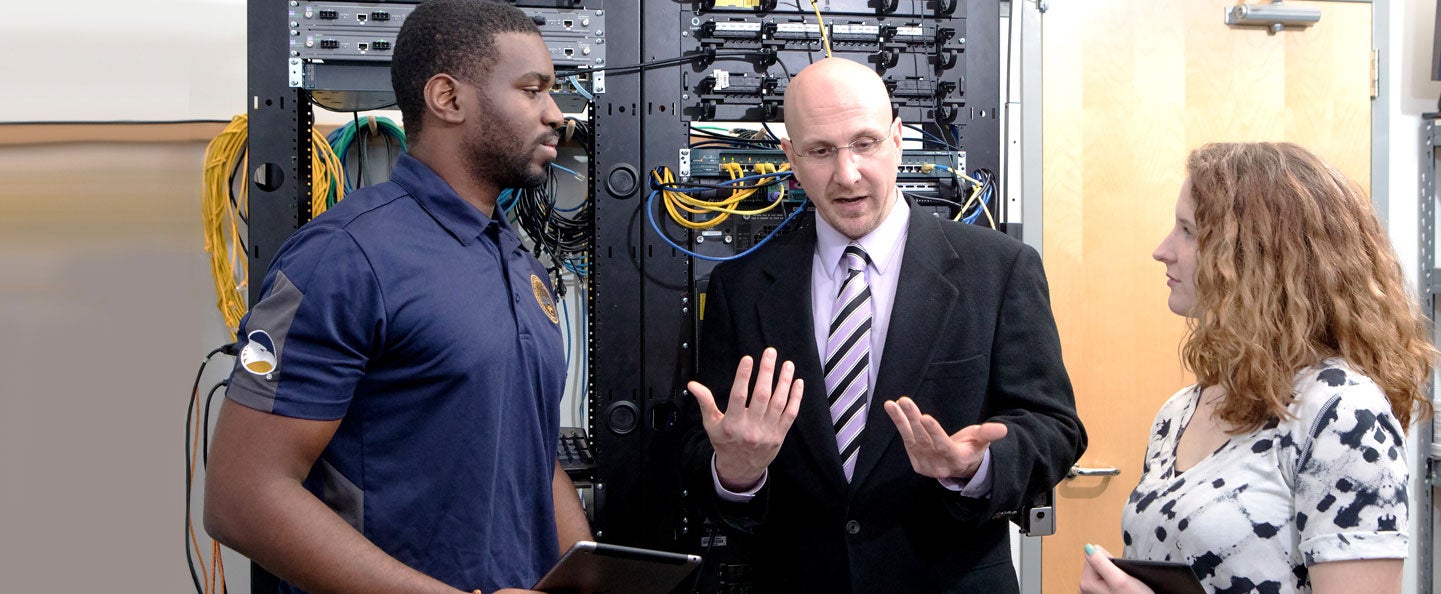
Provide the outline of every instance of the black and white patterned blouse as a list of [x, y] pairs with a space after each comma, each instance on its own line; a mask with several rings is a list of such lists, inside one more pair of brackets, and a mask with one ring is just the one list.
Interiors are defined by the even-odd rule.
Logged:
[[1308, 566], [1333, 561], [1405, 557], [1407, 553], [1407, 466], [1403, 433], [1380, 387], [1339, 359], [1329, 359], [1298, 374], [1293, 387], [1295, 400], [1289, 408], [1295, 418], [1268, 422], [1254, 432], [1232, 436], [1223, 446], [1181, 474], [1174, 469], [1176, 444], [1197, 405], [1201, 389], [1193, 384], [1171, 397], [1157, 414], [1151, 433], [1141, 480], [1127, 502], [1122, 521], [1126, 558], [1189, 562], [1209, 592], [1310, 593]]

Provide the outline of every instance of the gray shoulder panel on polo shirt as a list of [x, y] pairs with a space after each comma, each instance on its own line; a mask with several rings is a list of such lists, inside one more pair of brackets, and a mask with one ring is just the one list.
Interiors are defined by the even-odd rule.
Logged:
[[265, 333], [273, 344], [275, 364], [273, 370], [265, 373], [258, 373], [240, 364], [226, 392], [228, 398], [248, 407], [265, 412], [273, 412], [279, 378], [284, 366], [284, 344], [304, 295], [288, 278], [283, 271], [277, 271], [271, 291], [252, 310], [246, 325], [247, 336], [243, 337], [241, 344], [242, 358], [257, 332]]

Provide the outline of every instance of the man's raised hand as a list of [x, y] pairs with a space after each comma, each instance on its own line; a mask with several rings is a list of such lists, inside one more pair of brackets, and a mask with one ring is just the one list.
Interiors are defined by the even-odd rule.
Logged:
[[901, 436], [914, 470], [918, 473], [935, 479], [969, 479], [975, 474], [990, 444], [1005, 437], [1009, 429], [1004, 424], [991, 422], [966, 427], [948, 435], [936, 419], [929, 415], [923, 415], [914, 401], [908, 397], [902, 397], [896, 401], [887, 401], [883, 405]]
[[751, 356], [742, 357], [737, 369], [725, 413], [720, 411], [710, 390], [698, 382], [689, 382], [688, 387], [700, 406], [703, 424], [715, 452], [716, 474], [725, 488], [734, 491], [744, 491], [754, 487], [777, 454], [786, 434], [796, 418], [804, 388], [803, 379], [794, 378], [794, 365], [788, 360], [781, 365], [779, 377], [775, 377], [777, 351], [769, 347], [763, 353], [753, 390], [748, 385], [754, 364]]

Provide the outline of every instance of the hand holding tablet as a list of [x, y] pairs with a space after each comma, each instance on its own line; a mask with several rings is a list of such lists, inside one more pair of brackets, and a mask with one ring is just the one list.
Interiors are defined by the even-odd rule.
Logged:
[[1155, 594], [1207, 594], [1205, 589], [1189, 564], [1178, 562], [1124, 559], [1112, 557], [1110, 553], [1098, 545], [1087, 544], [1085, 548], [1086, 558], [1079, 590], [1084, 594], [1115, 594], [1148, 592]]
[[1207, 594], [1189, 564], [1174, 562], [1137, 560], [1118, 558], [1110, 558], [1111, 562], [1120, 569], [1152, 589], [1157, 594]]
[[650, 594], [668, 594], [695, 571], [702, 564], [699, 556], [605, 544], [588, 541], [580, 541], [564, 554], [554, 567], [530, 589], [551, 594], [601, 594], [605, 593]]

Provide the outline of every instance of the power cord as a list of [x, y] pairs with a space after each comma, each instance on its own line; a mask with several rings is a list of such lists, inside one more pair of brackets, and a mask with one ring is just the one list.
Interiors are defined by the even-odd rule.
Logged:
[[[198, 594], [225, 592], [226, 588], [219, 544], [211, 541], [211, 567], [203, 576], [196, 568], [197, 559], [203, 561], [199, 538], [196, 532], [191, 509], [195, 474], [197, 453], [208, 449], [209, 402], [217, 391], [228, 384], [228, 380], [222, 381], [211, 387], [202, 412], [199, 397], [198, 385], [211, 360], [218, 354], [234, 356], [238, 353], [238, 345], [233, 342], [211, 350], [203, 359], [193, 383], [187, 411], [185, 426], [185, 546], [186, 558], [193, 584]], [[208, 454], [202, 458], [202, 464], [208, 464]], [[204, 441], [198, 441], [203, 433]]]

